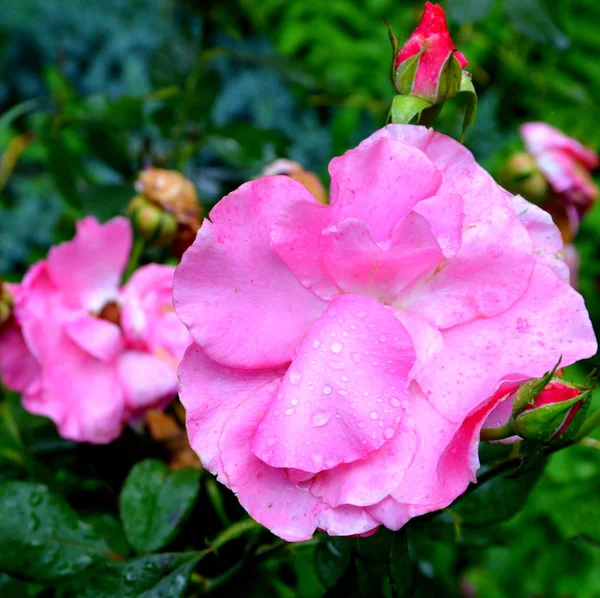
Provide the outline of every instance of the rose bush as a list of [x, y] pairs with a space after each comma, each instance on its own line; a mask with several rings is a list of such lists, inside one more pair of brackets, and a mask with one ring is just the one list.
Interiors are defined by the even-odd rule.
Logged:
[[0, 373], [5, 384], [12, 389], [23, 393], [23, 404], [28, 411], [51, 418], [64, 438], [95, 443], [109, 442], [119, 435], [124, 424], [138, 417], [148, 408], [163, 406], [177, 394], [176, 368], [190, 340], [187, 332], [173, 312], [171, 294], [174, 267], [152, 264], [136, 271], [124, 287], [119, 287], [131, 251], [132, 237], [130, 221], [117, 217], [103, 225], [89, 217], [78, 222], [74, 239], [52, 248], [47, 258], [34, 265], [20, 284], [8, 286], [14, 298], [14, 317], [0, 329]]
[[186, 408], [189, 439], [206, 467], [231, 489], [252, 516], [285, 540], [308, 539], [318, 527], [333, 535], [365, 534], [381, 525], [396, 530], [414, 516], [445, 507], [475, 479], [480, 428], [497, 403], [498, 389], [506, 380], [536, 377], [551, 369], [561, 355], [563, 365], [594, 354], [597, 343], [582, 299], [569, 285], [560, 234], [547, 213], [499, 187], [462, 145], [428, 128], [408, 125], [389, 125], [331, 163], [331, 205], [322, 206], [297, 181], [281, 176], [264, 177], [244, 185], [216, 205], [175, 273], [174, 306], [193, 337], [180, 368], [181, 398]]

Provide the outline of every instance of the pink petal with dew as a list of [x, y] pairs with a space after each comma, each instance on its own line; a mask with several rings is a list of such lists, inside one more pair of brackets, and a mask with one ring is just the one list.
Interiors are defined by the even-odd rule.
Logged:
[[317, 472], [360, 459], [381, 446], [392, 436], [402, 417], [401, 403], [406, 397], [408, 373], [414, 365], [415, 355], [411, 338], [392, 312], [370, 297], [346, 294], [336, 297], [302, 342], [253, 441], [252, 449], [261, 460], [274, 467], [289, 467], [309, 472]]

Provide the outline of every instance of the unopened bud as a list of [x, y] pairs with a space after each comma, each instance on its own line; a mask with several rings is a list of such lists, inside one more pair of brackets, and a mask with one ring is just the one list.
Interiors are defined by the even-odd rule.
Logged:
[[132, 199], [128, 207], [128, 213], [137, 231], [141, 237], [149, 243], [164, 247], [171, 245], [175, 238], [177, 230], [177, 221], [174, 215], [165, 211], [160, 207], [153, 203], [148, 201], [144, 195], [138, 195]]
[[581, 427], [584, 421], [591, 397], [591, 389], [581, 389], [558, 378], [553, 378], [542, 390], [533, 396], [529, 396], [532, 388], [531, 383], [524, 385], [517, 394], [513, 409], [514, 426], [518, 435], [525, 439], [548, 443], [565, 442], [574, 437]]
[[522, 152], [511, 156], [500, 173], [499, 177], [501, 184], [515, 195], [520, 195], [529, 201], [538, 205], [542, 204], [548, 197], [549, 193], [549, 187], [546, 178], [538, 166], [537, 162], [534, 157], [526, 153]]
[[263, 175], [286, 175], [302, 184], [317, 200], [319, 204], [327, 205], [327, 194], [325, 189], [319, 178], [314, 173], [305, 170], [299, 163], [285, 159], [278, 159], [267, 166], [263, 171]]
[[[395, 52], [392, 75], [393, 84], [400, 95], [419, 97], [432, 105], [441, 103], [457, 95], [460, 90], [463, 69], [467, 64], [467, 60], [456, 48], [449, 33], [444, 11], [440, 6], [427, 2], [420, 23], [401, 49]], [[391, 42], [397, 46], [395, 38]]]

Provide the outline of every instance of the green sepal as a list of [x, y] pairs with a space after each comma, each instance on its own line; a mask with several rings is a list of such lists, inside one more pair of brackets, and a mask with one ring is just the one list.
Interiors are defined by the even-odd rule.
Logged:
[[451, 50], [439, 73], [437, 87], [433, 104], [440, 104], [456, 96], [460, 91], [462, 79], [462, 68], [454, 54], [456, 50]]
[[420, 98], [412, 96], [395, 95], [388, 118], [388, 124], [408, 124], [416, 118], [420, 117], [421, 113], [425, 110], [432, 107], [432, 104]]
[[393, 85], [395, 85], [394, 81], [395, 69], [395, 62], [396, 56], [399, 50], [399, 43], [397, 38], [394, 34], [391, 26], [387, 19], [383, 18], [382, 19], [387, 28], [390, 41], [392, 48], [392, 57], [390, 73], [390, 78]]
[[458, 93], [464, 96], [465, 103], [463, 121], [460, 139], [462, 143], [468, 130], [475, 121], [477, 113], [478, 97], [472, 82], [471, 74], [466, 71], [462, 71], [459, 91]]
[[561, 357], [552, 370], [546, 373], [540, 378], [533, 379], [523, 384], [516, 393], [513, 404], [512, 415], [515, 419], [528, 405], [534, 406], [534, 400], [542, 391], [544, 389], [554, 376], [556, 371], [560, 364], [562, 357]]
[[[541, 442], [553, 442], [560, 438], [560, 442], [565, 442], [567, 438], [575, 435], [579, 428], [571, 431], [571, 427], [575, 425], [575, 420], [578, 419], [580, 428], [585, 418], [581, 419], [576, 415], [565, 432], [560, 437], [556, 436], [572, 408], [578, 403], [585, 401], [589, 402], [591, 391], [587, 391], [574, 398], [556, 403], [538, 407], [523, 412], [515, 418], [515, 427], [519, 435], [524, 438]], [[586, 408], [585, 402], [582, 408]]]
[[392, 83], [400, 95], [410, 95], [413, 90], [415, 80], [421, 57], [426, 49], [422, 48], [418, 53], [402, 62], [398, 69], [394, 69], [394, 64], [392, 67]]

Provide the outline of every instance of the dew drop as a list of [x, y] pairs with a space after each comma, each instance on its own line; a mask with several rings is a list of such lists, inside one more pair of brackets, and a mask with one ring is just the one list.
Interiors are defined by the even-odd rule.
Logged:
[[395, 433], [395, 431], [393, 428], [389, 427], [388, 427], [384, 429], [383, 434], [386, 439], [389, 439], [393, 437]]
[[348, 391], [344, 389], [339, 389], [338, 388], [337, 393], [342, 396], [346, 396], [348, 395]]
[[289, 408], [284, 411], [284, 412], [286, 416], [288, 416], [292, 415], [295, 411], [293, 408]]
[[320, 342], [319, 340], [315, 340], [312, 344], [312, 345], [314, 348], [318, 348], [320, 346]]
[[292, 400], [291, 398], [290, 404], [294, 406], [298, 405], [299, 402], [297, 398], [293, 398]]
[[338, 362], [330, 361], [329, 364], [330, 367], [335, 370], [341, 370], [346, 368], [345, 364], [342, 360], [342, 362]]
[[390, 405], [395, 408], [400, 407], [401, 403], [400, 402], [397, 398], [393, 397], [392, 397], [389, 402], [390, 402]]
[[342, 352], [343, 350], [343, 346], [341, 343], [337, 342], [331, 345], [331, 351], [336, 354], [338, 354]]
[[311, 423], [316, 427], [321, 427], [325, 425], [329, 421], [331, 417], [331, 413], [326, 411], [315, 411], [311, 418]]
[[364, 422], [358, 422], [357, 426], [362, 429], [366, 427], [366, 423]]
[[294, 385], [298, 385], [302, 379], [302, 373], [297, 370], [292, 369], [289, 375], [289, 379], [290, 383]]
[[354, 362], [356, 363], [360, 362], [360, 354], [356, 353], [352, 353], [351, 357]]
[[327, 384], [323, 386], [322, 390], [323, 394], [327, 395], [331, 394], [333, 389], [332, 388], [330, 385]]
[[385, 343], [387, 339], [385, 335], [382, 334], [379, 338], [380, 342]]
[[323, 462], [323, 458], [320, 454], [316, 453], [312, 455], [311, 456], [311, 460], [313, 465], [315, 469], [320, 470], [322, 466]]
[[341, 380], [345, 382], [348, 381], [348, 377], [344, 375], [344, 376], [341, 377]]
[[368, 315], [366, 311], [360, 311], [355, 314], [357, 318], [361, 319], [365, 319], [367, 316]]
[[374, 420], [378, 418], [378, 416], [377, 412], [374, 411], [370, 413], [370, 418]]
[[267, 444], [269, 446], [273, 446], [276, 442], [276, 438], [274, 437], [272, 437], [268, 439]]
[[343, 332], [342, 330], [342, 336], [344, 337], [348, 337], [348, 332], [344, 330]]

